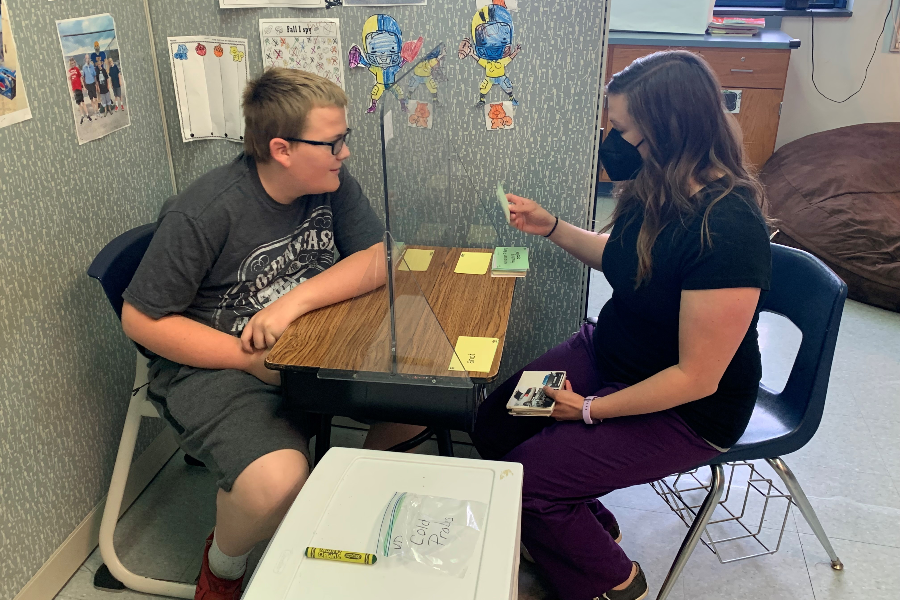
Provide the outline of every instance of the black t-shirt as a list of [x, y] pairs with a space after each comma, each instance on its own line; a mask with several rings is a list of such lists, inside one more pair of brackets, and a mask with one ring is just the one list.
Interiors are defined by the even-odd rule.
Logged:
[[109, 84], [108, 74], [105, 68], [101, 67], [100, 69], [97, 69], [97, 82], [99, 86], [99, 94], [105, 94], [109, 92], [108, 84]]
[[712, 244], [701, 243], [702, 216], [710, 203], [723, 189], [714, 184], [697, 193], [704, 199], [698, 213], [674, 220], [659, 234], [652, 251], [652, 274], [636, 291], [634, 285], [638, 267], [637, 240], [643, 220], [642, 208], [638, 206], [621, 216], [614, 225], [602, 259], [603, 271], [613, 289], [612, 298], [602, 307], [594, 334], [594, 344], [599, 368], [609, 380], [632, 385], [678, 363], [679, 313], [682, 290], [694, 290], [751, 287], [763, 289], [750, 327], [722, 378], [717, 391], [710, 396], [678, 406], [675, 410], [699, 436], [718, 447], [729, 448], [738, 440], [746, 427], [754, 406], [762, 371], [756, 326], [760, 309], [771, 279], [771, 252], [767, 226], [758, 208], [745, 190], [734, 190], [711, 208], [708, 223]]

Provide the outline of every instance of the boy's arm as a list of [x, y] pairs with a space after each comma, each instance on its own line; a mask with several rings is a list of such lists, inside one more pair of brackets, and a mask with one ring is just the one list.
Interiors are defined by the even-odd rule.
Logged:
[[291, 323], [303, 314], [368, 292], [384, 284], [386, 269], [383, 243], [377, 243], [369, 248], [350, 255], [331, 267], [305, 281], [268, 306], [256, 313], [244, 327], [240, 340], [244, 353], [271, 348]]
[[244, 352], [238, 338], [180, 315], [168, 315], [155, 320], [125, 301], [122, 311], [122, 327], [128, 337], [158, 355], [177, 363], [203, 369], [235, 369], [245, 371], [268, 383], [279, 384], [280, 374], [265, 368], [264, 361], [268, 351]]

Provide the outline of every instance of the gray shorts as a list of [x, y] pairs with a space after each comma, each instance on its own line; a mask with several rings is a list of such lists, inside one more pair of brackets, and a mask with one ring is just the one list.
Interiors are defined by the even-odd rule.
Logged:
[[266, 384], [250, 374], [237, 370], [208, 370], [184, 366], [162, 358], [156, 358], [150, 363], [148, 397], [156, 406], [160, 414], [176, 431], [181, 448], [188, 454], [203, 462], [217, 478], [218, 487], [229, 492], [239, 474], [255, 460], [272, 452], [284, 449], [298, 450], [310, 461], [309, 440], [313, 432], [313, 417], [304, 413], [288, 413], [283, 409], [281, 387]]

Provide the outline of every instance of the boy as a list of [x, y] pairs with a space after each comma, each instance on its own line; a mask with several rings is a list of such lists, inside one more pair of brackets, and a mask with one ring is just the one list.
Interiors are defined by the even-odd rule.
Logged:
[[[345, 92], [324, 78], [298, 70], [272, 68], [248, 84], [243, 96], [245, 123], [244, 153], [232, 162], [205, 175], [163, 205], [156, 233], [124, 297], [122, 324], [127, 336], [159, 356], [151, 362], [148, 394], [178, 434], [182, 449], [205, 463], [218, 478], [216, 528], [207, 543], [195, 598], [199, 600], [235, 600], [239, 597], [247, 556], [255, 544], [271, 537], [309, 474], [309, 424], [281, 415], [280, 374], [265, 368], [265, 356], [290, 323], [302, 314], [373, 289], [384, 282], [383, 227], [357, 183], [341, 164], [348, 156]], [[382, 423], [371, 426], [365, 448], [387, 448], [417, 434], [422, 428]], [[335, 264], [335, 247], [343, 258]], [[370, 265], [379, 269], [372, 278]]]
[[104, 116], [108, 116], [111, 112], [112, 101], [111, 100], [109, 91], [109, 76], [102, 61], [98, 58], [95, 63], [96, 77], [99, 95], [100, 103], [102, 106]]
[[91, 121], [84, 99], [83, 90], [82, 75], [81, 71], [78, 67], [74, 58], [70, 58], [68, 73], [74, 101], [80, 109], [82, 116], [79, 124], [83, 124], [85, 118]]
[[96, 77], [96, 70], [93, 64], [90, 60], [90, 56], [85, 54], [83, 67], [82, 68], [82, 75], [84, 87], [88, 92], [88, 95], [94, 110], [94, 115], [98, 114], [98, 109]]
[[119, 65], [118, 66], [111, 57], [107, 59], [108, 65], [108, 74], [112, 89], [115, 105], [114, 110], [125, 109], [121, 93], [121, 71]]

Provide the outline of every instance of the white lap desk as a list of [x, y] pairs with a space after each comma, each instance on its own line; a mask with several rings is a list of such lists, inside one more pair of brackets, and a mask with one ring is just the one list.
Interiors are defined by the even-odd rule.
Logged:
[[[244, 593], [243, 600], [325, 600], [363, 598], [370, 600], [399, 600], [428, 598], [432, 600], [513, 600], [517, 598], [522, 477], [521, 464], [341, 448], [331, 448], [314, 470], [271, 541]], [[306, 546], [372, 553], [383, 509], [395, 491], [400, 491], [484, 502], [488, 507], [483, 533], [462, 579], [434, 571], [404, 567], [384, 558], [372, 566], [305, 558]]]

